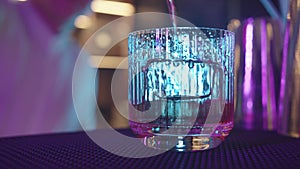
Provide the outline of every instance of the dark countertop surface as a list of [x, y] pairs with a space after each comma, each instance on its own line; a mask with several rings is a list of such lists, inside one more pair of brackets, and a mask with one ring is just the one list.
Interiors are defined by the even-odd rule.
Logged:
[[[141, 168], [145, 169], [150, 168], [172, 168], [176, 169], [187, 168], [200, 168], [241, 169], [268, 168], [273, 169], [277, 168], [300, 169], [300, 139], [297, 139], [279, 135], [275, 132], [269, 131], [247, 131], [234, 129], [228, 137], [219, 147], [209, 150], [194, 152], [181, 152], [169, 151], [153, 157], [143, 158], [133, 158], [121, 157], [111, 153], [103, 149], [96, 144], [83, 132], [51, 134], [27, 136], [4, 138], [0, 138], [0, 168], [86, 168], [115, 169], [120, 168], [124, 169]], [[133, 135], [129, 129], [118, 131], [127, 135]], [[97, 130], [100, 134], [105, 130]]]

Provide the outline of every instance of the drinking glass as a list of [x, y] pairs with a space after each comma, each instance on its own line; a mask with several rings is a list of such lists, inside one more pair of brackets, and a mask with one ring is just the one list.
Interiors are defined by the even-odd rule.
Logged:
[[128, 83], [129, 120], [131, 128], [146, 146], [157, 149], [174, 149], [180, 151], [190, 151], [210, 149], [218, 146], [229, 134], [233, 126], [234, 100], [234, 72], [233, 68], [234, 54], [234, 33], [226, 30], [213, 28], [183, 27], [169, 27], [167, 28], [157, 28], [135, 31], [130, 33], [128, 37], [128, 73], [129, 78]]

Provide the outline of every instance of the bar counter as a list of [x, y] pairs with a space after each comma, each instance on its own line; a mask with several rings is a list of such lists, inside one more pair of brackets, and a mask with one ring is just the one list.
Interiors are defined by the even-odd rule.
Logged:
[[[87, 136], [85, 132], [63, 133], [26, 136], [0, 138], [0, 168], [79, 168], [120, 169], [137, 169], [141, 168], [145, 169], [156, 168], [181, 169], [185, 168], [218, 169], [247, 169], [264, 168], [277, 169], [300, 169], [300, 139], [297, 139], [279, 135], [275, 132], [269, 131], [247, 131], [234, 129], [224, 142], [218, 147], [214, 149], [196, 152], [181, 152], [169, 151], [153, 157], [145, 158], [131, 158], [121, 157], [108, 152], [97, 145]], [[130, 129], [117, 130], [126, 135], [133, 135]], [[98, 130], [92, 132], [105, 132], [105, 130]]]

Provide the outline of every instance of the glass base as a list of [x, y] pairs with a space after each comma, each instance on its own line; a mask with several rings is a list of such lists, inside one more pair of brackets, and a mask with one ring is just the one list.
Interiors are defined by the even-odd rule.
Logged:
[[229, 134], [233, 127], [233, 122], [221, 123], [215, 124], [211, 124], [204, 127], [202, 126], [195, 126], [191, 129], [184, 126], [168, 126], [173, 130], [166, 130], [165, 128], [147, 124], [146, 125], [132, 122], [130, 122], [132, 130], [136, 133], [138, 138], [141, 138], [142, 143], [146, 146], [156, 149], [163, 150], [189, 151], [198, 151], [210, 149], [214, 148], [220, 145], [225, 139]]
[[223, 142], [224, 138], [225, 137], [220, 137], [200, 135], [201, 136], [184, 136], [186, 137], [178, 136], [147, 136], [142, 139], [143, 143], [147, 146], [155, 149], [164, 150], [172, 150], [182, 152], [193, 151], [197, 151], [206, 150], [214, 148], [218, 146]]

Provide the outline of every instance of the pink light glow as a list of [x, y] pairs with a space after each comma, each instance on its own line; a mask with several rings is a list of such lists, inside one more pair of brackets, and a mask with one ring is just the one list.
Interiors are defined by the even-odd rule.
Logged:
[[248, 109], [252, 109], [253, 107], [253, 101], [249, 99], [247, 102], [247, 107]]
[[246, 26], [245, 45], [245, 71], [243, 87], [243, 92], [244, 102], [248, 104], [245, 106], [246, 110], [244, 110], [246, 114], [245, 119], [246, 128], [250, 129], [252, 125], [253, 117], [253, 101], [251, 95], [251, 76], [252, 70], [253, 44], [253, 22], [254, 22], [253, 18], [249, 18]]
[[247, 96], [250, 94], [251, 88], [251, 81], [252, 63], [252, 58], [253, 52], [252, 54], [253, 46], [253, 19], [251, 18], [248, 23], [246, 27], [246, 41], [245, 48], [246, 46], [245, 53], [245, 67], [244, 84], [244, 95]]

